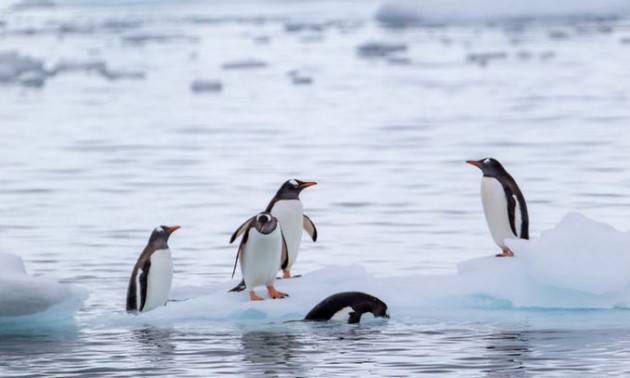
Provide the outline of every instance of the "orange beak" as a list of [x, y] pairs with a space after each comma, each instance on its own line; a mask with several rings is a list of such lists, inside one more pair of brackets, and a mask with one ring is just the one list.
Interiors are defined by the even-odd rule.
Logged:
[[168, 226], [167, 230], [169, 233], [170, 234], [171, 234], [177, 230], [181, 228], [181, 226], [177, 225], [169, 227]]
[[300, 185], [302, 188], [306, 188], [317, 185], [317, 182], [304, 182]]
[[481, 166], [479, 162], [474, 160], [467, 160], [466, 163], [474, 166], [480, 168]]

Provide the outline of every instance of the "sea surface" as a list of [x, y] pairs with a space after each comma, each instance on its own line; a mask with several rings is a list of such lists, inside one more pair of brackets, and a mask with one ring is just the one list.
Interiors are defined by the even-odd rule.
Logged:
[[[90, 295], [72, 322], [0, 330], [0, 373], [1, 377], [156, 376], [202, 377], [219, 375], [313, 377], [343, 376], [578, 377], [626, 376], [630, 374], [630, 315], [627, 310], [474, 309], [448, 308], [353, 326], [280, 321], [178, 320], [154, 323], [111, 321], [122, 317], [129, 274], [152, 229], [160, 224], [183, 226], [170, 240], [175, 265], [174, 288], [199, 287], [229, 281], [236, 247], [228, 243], [230, 234], [246, 219], [264, 208], [282, 182], [292, 177], [320, 183], [302, 193], [305, 211], [319, 228], [317, 244], [305, 239], [294, 272], [302, 274], [335, 266], [358, 266], [376, 277], [454, 274], [458, 262], [499, 252], [488, 234], [479, 197], [480, 172], [463, 161], [491, 156], [501, 160], [518, 182], [527, 198], [533, 238], [557, 224], [567, 212], [576, 211], [625, 231], [630, 225], [630, 19], [621, 17], [389, 24], [376, 19], [380, 1], [102, 1], [30, 1], [0, 5], [0, 250], [22, 256], [30, 274], [52, 277], [85, 288]], [[208, 314], [221, 304], [207, 303]]]

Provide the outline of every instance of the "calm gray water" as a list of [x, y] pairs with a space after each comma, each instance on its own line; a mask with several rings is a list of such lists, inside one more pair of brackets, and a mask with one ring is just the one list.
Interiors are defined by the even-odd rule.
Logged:
[[[528, 200], [533, 236], [553, 226], [569, 211], [577, 211], [625, 230], [630, 229], [630, 70], [630, 21], [626, 19], [495, 24], [472, 23], [391, 28], [374, 21], [379, 2], [199, 2], [65, 1], [53, 7], [11, 8], [0, 10], [0, 68], [12, 51], [35, 66], [18, 79], [0, 72], [0, 251], [22, 255], [29, 273], [55, 277], [86, 289], [91, 293], [73, 322], [0, 332], [0, 376], [202, 376], [228, 374], [251, 376], [404, 376], [424, 374], [463, 376], [619, 376], [629, 374], [630, 330], [622, 325], [630, 318], [626, 310], [562, 311], [500, 309], [457, 314], [458, 309], [391, 317], [390, 321], [350, 326], [294, 323], [186, 320], [155, 324], [108, 321], [110, 316], [120, 317], [129, 273], [152, 228], [160, 224], [182, 224], [182, 230], [171, 241], [176, 268], [174, 287], [200, 287], [228, 280], [236, 247], [228, 245], [229, 234], [246, 218], [263, 208], [282, 181], [292, 177], [317, 180], [320, 185], [303, 193], [306, 211], [319, 227], [320, 239], [316, 244], [304, 241], [296, 274], [336, 265], [360, 265], [377, 277], [454, 273], [457, 262], [498, 252], [486, 230], [479, 198], [479, 173], [462, 162], [491, 155], [502, 160], [521, 185]], [[198, 80], [221, 81], [222, 91], [198, 92], [190, 88]]]

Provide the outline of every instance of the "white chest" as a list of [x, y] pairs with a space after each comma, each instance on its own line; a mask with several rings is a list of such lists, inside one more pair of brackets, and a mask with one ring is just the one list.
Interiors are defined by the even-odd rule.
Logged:
[[267, 235], [262, 234], [254, 229], [250, 230], [244, 253], [242, 254], [240, 262], [243, 278], [248, 289], [267, 284], [271, 284], [275, 278], [280, 264], [281, 256], [282, 241], [279, 227], [271, 233]]
[[162, 306], [167, 302], [171, 287], [173, 272], [173, 267], [171, 253], [170, 249], [162, 249], [154, 252], [150, 258], [151, 265], [149, 271], [147, 282], [147, 296], [143, 310], [146, 311]]
[[482, 203], [486, 220], [491, 234], [496, 244], [501, 248], [505, 248], [504, 240], [510, 238], [516, 238], [511, 228], [508, 212], [508, 205], [505, 192], [501, 184], [497, 179], [488, 177], [482, 177], [481, 190]]
[[303, 206], [300, 200], [282, 200], [275, 203], [271, 213], [278, 219], [283, 234], [287, 244], [289, 259], [288, 270], [293, 264], [297, 257], [302, 237], [303, 229]]

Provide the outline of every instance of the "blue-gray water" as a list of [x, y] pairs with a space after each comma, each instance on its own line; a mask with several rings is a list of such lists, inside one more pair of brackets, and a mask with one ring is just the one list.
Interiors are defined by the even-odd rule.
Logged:
[[[111, 316], [120, 317], [129, 273], [152, 228], [160, 224], [182, 224], [182, 231], [171, 240], [175, 266], [174, 287], [202, 286], [228, 280], [236, 248], [227, 243], [230, 234], [245, 218], [262, 209], [282, 181], [293, 177], [318, 180], [320, 185], [303, 193], [304, 208], [318, 226], [321, 240], [314, 244], [304, 240], [296, 274], [334, 265], [360, 265], [377, 276], [453, 273], [457, 262], [498, 252], [486, 230], [479, 198], [479, 173], [462, 162], [491, 155], [502, 160], [521, 185], [528, 200], [533, 236], [556, 224], [567, 211], [578, 211], [625, 230], [630, 229], [630, 127], [630, 21], [623, 19], [490, 25], [477, 23], [391, 28], [374, 21], [378, 2], [195, 2], [107, 3], [69, 1], [54, 7], [8, 8], [0, 12], [0, 69], [12, 52], [30, 59], [30, 70], [18, 78], [0, 70], [0, 251], [22, 255], [31, 274], [56, 277], [89, 290], [90, 296], [73, 322], [1, 330], [0, 337], [0, 376], [123, 376], [154, 375], [203, 376], [221, 374], [304, 376], [404, 376], [431, 373], [440, 376], [621, 376], [629, 373], [627, 310], [576, 311], [566, 314], [543, 310], [476, 310], [462, 316], [459, 309], [395, 316], [389, 321], [356, 326], [271, 322], [177, 321], [149, 324], [106, 321]], [[223, 84], [220, 92], [194, 92], [190, 86], [197, 80], [218, 80]], [[233, 69], [244, 61], [260, 64]]]

